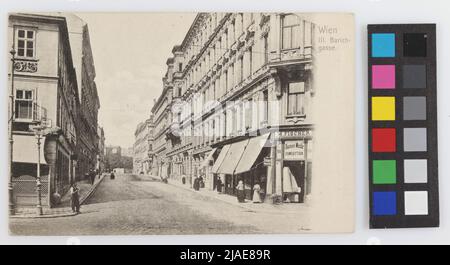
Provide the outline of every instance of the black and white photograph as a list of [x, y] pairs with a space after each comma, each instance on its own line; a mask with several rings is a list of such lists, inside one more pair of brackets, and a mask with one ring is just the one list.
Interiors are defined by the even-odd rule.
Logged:
[[10, 12], [8, 16], [7, 40], [9, 109], [8, 114], [9, 171], [8, 188], [9, 231], [11, 235], [69, 236], [88, 235], [185, 235], [208, 234], [251, 234], [350, 233], [354, 228], [354, 31], [354, 18], [352, 13], [296, 13], [204, 12], [196, 13]]

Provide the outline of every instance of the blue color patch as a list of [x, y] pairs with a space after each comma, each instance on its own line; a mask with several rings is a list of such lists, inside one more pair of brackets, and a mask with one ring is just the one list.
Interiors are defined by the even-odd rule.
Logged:
[[396, 192], [374, 192], [373, 195], [373, 215], [396, 215], [397, 213], [397, 203]]
[[395, 57], [395, 34], [393, 33], [373, 33], [372, 36], [372, 57]]

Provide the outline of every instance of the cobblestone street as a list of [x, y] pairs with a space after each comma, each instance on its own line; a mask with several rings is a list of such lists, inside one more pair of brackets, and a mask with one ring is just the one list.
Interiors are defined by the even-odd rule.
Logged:
[[[10, 219], [10, 229], [12, 234], [17, 235], [127, 235], [172, 234], [229, 234], [283, 232], [284, 223], [288, 224], [297, 220], [296, 215], [284, 217], [282, 221], [275, 214], [254, 212], [213, 198], [208, 198], [194, 192], [156, 181], [142, 180], [133, 175], [118, 175], [115, 180], [105, 179], [93, 195], [81, 209], [82, 213], [76, 216], [45, 219]], [[275, 222], [278, 229], [266, 225]], [[275, 220], [269, 223], [268, 218]]]

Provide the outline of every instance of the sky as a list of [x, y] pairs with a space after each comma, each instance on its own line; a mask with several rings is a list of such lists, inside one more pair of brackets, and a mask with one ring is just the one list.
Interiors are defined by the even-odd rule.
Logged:
[[122, 147], [132, 147], [134, 143], [134, 132], [138, 124], [149, 118], [154, 99], [158, 98], [162, 90], [162, 78], [167, 70], [166, 61], [171, 55], [171, 51], [174, 45], [181, 44], [196, 15], [195, 13], [77, 13], [76, 15], [88, 23], [90, 38], [96, 73], [96, 83], [101, 106], [99, 111], [98, 124], [104, 128], [106, 145], [118, 145]]

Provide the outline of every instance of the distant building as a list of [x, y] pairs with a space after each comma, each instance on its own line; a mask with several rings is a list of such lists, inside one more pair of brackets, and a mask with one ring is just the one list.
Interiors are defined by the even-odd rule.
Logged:
[[[154, 158], [152, 161], [152, 174], [164, 178], [168, 177], [171, 173], [171, 168], [172, 164], [170, 163], [166, 154], [170, 147], [170, 143], [168, 140], [170, 136], [167, 133], [170, 127], [172, 119], [172, 112], [169, 110], [172, 103], [173, 87], [165, 84], [167, 84], [166, 80], [172, 77], [171, 73], [166, 75], [163, 79], [163, 85], [164, 85], [162, 93], [155, 102], [151, 110], [153, 117], [154, 124], [153, 135], [153, 154]], [[189, 158], [191, 157], [186, 153], [186, 164], [190, 166]], [[167, 66], [172, 65], [172, 60], [167, 60]], [[171, 66], [168, 71], [172, 71]], [[172, 176], [179, 178], [178, 174], [177, 176]]]
[[119, 146], [106, 146], [106, 158], [105, 156], [106, 164], [106, 170], [109, 171], [110, 171], [115, 168], [121, 168], [122, 166], [121, 158], [122, 156], [122, 148]]
[[127, 148], [122, 148], [122, 156], [131, 157], [133, 157], [134, 151], [133, 147], [129, 147]]
[[[14, 105], [9, 107], [9, 113], [13, 112], [13, 147], [12, 176], [14, 201], [15, 205], [36, 205], [36, 183], [38, 154], [36, 137], [29, 126], [40, 123], [45, 124], [54, 129], [52, 133], [43, 138], [41, 147], [40, 174], [41, 178], [42, 202], [44, 206], [52, 206], [59, 202], [57, 198], [63, 195], [68, 189], [75, 176], [76, 160], [76, 148], [78, 141], [76, 126], [78, 118], [77, 114], [79, 110], [79, 96], [68, 30], [65, 17], [30, 14], [15, 14], [9, 14], [8, 35], [8, 47], [13, 47], [16, 52], [14, 66]], [[9, 78], [11, 82], [11, 72]]]
[[79, 100], [79, 105], [77, 119], [77, 126], [76, 126], [78, 138], [77, 147], [77, 155], [78, 157], [76, 175], [78, 180], [82, 179], [89, 170], [95, 170], [98, 164], [100, 135], [98, 133], [98, 112], [100, 107], [100, 103], [95, 80], [96, 74], [91, 46], [88, 26], [85, 22], [75, 15], [67, 13], [62, 13], [66, 18], [68, 22], [70, 42], [72, 49], [72, 56], [74, 59], [75, 72], [77, 76]]
[[119, 146], [107, 146], [106, 148], [105, 165], [106, 171], [111, 171], [115, 168], [124, 168], [126, 172], [131, 173], [131, 171], [133, 167], [133, 160], [132, 156], [127, 156], [123, 155], [123, 150], [124, 149]]
[[103, 128], [99, 126], [98, 128], [99, 142], [98, 149], [99, 151], [97, 157], [97, 165], [96, 169], [100, 170], [98, 171], [100, 172], [104, 172], [105, 168], [106, 160], [106, 153], [105, 140], [105, 136]]
[[138, 124], [135, 133], [135, 142], [133, 148], [133, 169], [134, 173], [139, 174], [141, 173], [146, 174], [151, 174], [151, 163], [149, 155], [150, 148], [151, 148], [149, 140], [150, 140], [151, 134], [152, 117], [151, 117], [145, 121]]

